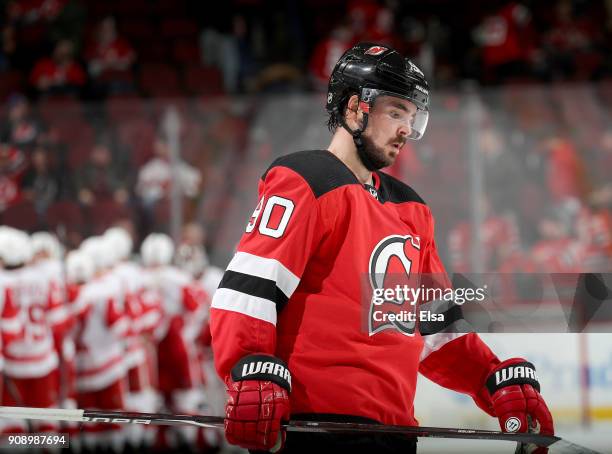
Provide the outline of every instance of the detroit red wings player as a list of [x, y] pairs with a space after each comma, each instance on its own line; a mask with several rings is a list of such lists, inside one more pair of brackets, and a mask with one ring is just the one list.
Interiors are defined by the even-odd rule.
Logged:
[[[24, 328], [23, 323], [19, 316], [19, 312], [13, 301], [14, 298], [11, 287], [9, 287], [10, 279], [6, 275], [3, 269], [0, 267], [0, 372], [3, 372], [4, 366], [4, 351], [7, 346], [14, 341], [22, 338], [24, 333]], [[2, 389], [3, 383], [0, 383], [0, 397], [2, 394]], [[0, 253], [0, 263], [2, 260]]]
[[[63, 330], [68, 319], [68, 312], [56, 288], [50, 285], [46, 275], [38, 273], [29, 263], [32, 257], [32, 247], [28, 235], [16, 230], [10, 233], [10, 237], [4, 248], [6, 277], [5, 284], [10, 290], [20, 318], [24, 324], [24, 336], [7, 345], [4, 351], [4, 370], [11, 387], [5, 387], [3, 399], [6, 405], [17, 405], [39, 407], [54, 407], [59, 405], [59, 377], [58, 368], [59, 362], [54, 343], [54, 335]], [[48, 422], [36, 425], [39, 431], [55, 431], [58, 427], [55, 423]], [[11, 431], [23, 430], [23, 424], [15, 423]]]
[[[19, 312], [13, 301], [14, 298], [12, 293], [10, 272], [5, 269], [6, 265], [10, 268], [15, 265], [11, 262], [16, 258], [11, 255], [11, 247], [6, 243], [11, 241], [11, 236], [14, 230], [0, 225], [0, 373], [4, 374], [4, 352], [7, 345], [14, 341], [22, 338], [24, 333], [24, 328], [23, 323], [19, 316]], [[15, 423], [10, 420], [0, 419], [0, 434], [7, 428], [10, 429]], [[9, 403], [3, 399], [4, 385], [4, 379], [0, 383], [0, 398], [5, 406]]]
[[68, 398], [71, 376], [70, 378], [71, 368], [74, 363], [75, 348], [72, 333], [72, 329], [74, 322], [70, 309], [67, 305], [67, 298], [64, 273], [62, 267], [62, 247], [56, 236], [48, 232], [40, 231], [32, 234], [30, 239], [33, 253], [32, 264], [33, 273], [40, 277], [41, 286], [48, 288], [48, 292], [57, 303], [57, 309], [54, 315], [50, 313], [49, 317], [58, 317], [62, 320], [52, 320], [56, 326], [53, 331], [55, 348], [59, 359], [59, 395], [61, 400], [60, 404], [65, 408], [76, 408], [76, 400]]
[[[111, 251], [115, 252], [115, 262], [110, 272], [119, 280], [121, 288], [120, 298], [124, 301], [126, 313], [128, 317], [130, 328], [126, 336], [124, 360], [127, 372], [126, 410], [151, 413], [157, 411], [160, 399], [157, 390], [157, 377], [156, 344], [153, 338], [153, 334], [163, 321], [163, 313], [160, 294], [152, 288], [149, 274], [138, 264], [130, 259], [133, 246], [132, 238], [126, 229], [119, 227], [113, 227], [104, 232], [104, 237]], [[125, 428], [130, 443], [135, 446], [152, 444], [157, 428], [134, 425]]]
[[[93, 278], [95, 271], [95, 267], [92, 259], [81, 251], [73, 250], [66, 255], [65, 262], [65, 287], [67, 304], [72, 320], [72, 326], [66, 337], [75, 353], [71, 355], [64, 354], [61, 373], [64, 401], [63, 408], [78, 408], [76, 356], [76, 345], [77, 335], [80, 331], [91, 302], [83, 290]], [[63, 429], [69, 434], [71, 441], [77, 449], [81, 447], [81, 434], [80, 425], [76, 423], [67, 423]]]
[[[224, 434], [230, 442], [253, 450], [278, 451], [285, 441], [279, 422], [288, 419], [341, 420], [417, 425], [412, 408], [418, 371], [440, 385], [471, 396], [479, 407], [498, 419], [504, 431], [528, 430], [527, 415], [538, 421], [543, 432], [553, 433], [552, 419], [540, 394], [533, 365], [518, 357], [501, 362], [475, 333], [455, 333], [451, 325], [458, 319], [450, 316], [433, 331], [406, 325], [402, 330], [384, 330], [376, 333], [363, 328], [361, 278], [370, 275], [373, 285], [392, 263], [400, 264], [406, 275], [445, 274], [434, 240], [434, 222], [429, 208], [413, 189], [379, 170], [393, 164], [405, 140], [421, 138], [427, 125], [429, 89], [421, 69], [392, 49], [363, 42], [350, 49], [338, 62], [331, 77], [327, 103], [333, 137], [327, 150], [302, 151], [275, 160], [259, 182], [259, 202], [213, 299], [210, 318], [215, 364], [228, 389]], [[401, 435], [388, 437], [289, 433], [286, 438], [286, 452], [415, 452], [417, 442]]]
[[[203, 382], [202, 366], [200, 362], [201, 357], [196, 340], [206, 319], [208, 298], [204, 290], [186, 273], [171, 264], [174, 254], [174, 244], [169, 236], [159, 233], [153, 233], [146, 237], [141, 246], [141, 256], [148, 278], [153, 285], [152, 290], [158, 291], [163, 304], [164, 320], [156, 331], [158, 342], [159, 389], [166, 400], [166, 404], [176, 412], [187, 413], [196, 413], [201, 411], [205, 402], [202, 390]], [[166, 432], [181, 437], [189, 443], [195, 442], [198, 435], [196, 428], [182, 427]], [[178, 440], [168, 440], [168, 444], [174, 444]]]
[[[84, 241], [80, 248], [80, 252], [89, 257], [94, 266], [94, 276], [90, 281], [82, 285], [72, 304], [77, 314], [76, 361], [77, 378], [76, 382], [78, 403], [81, 408], [116, 410], [125, 408], [126, 378], [127, 369], [124, 359], [124, 341], [129, 329], [129, 318], [121, 298], [120, 281], [109, 272], [114, 256], [102, 237], [93, 237]], [[100, 447], [122, 449], [125, 437], [120, 425], [86, 425], [84, 441], [90, 447]]]

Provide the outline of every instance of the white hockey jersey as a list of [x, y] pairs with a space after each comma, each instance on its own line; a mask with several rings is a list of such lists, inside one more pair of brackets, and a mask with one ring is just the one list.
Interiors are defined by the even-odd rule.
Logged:
[[108, 274], [83, 285], [74, 299], [73, 306], [77, 320], [76, 357], [77, 378], [76, 383], [77, 390], [81, 392], [88, 392], [102, 390], [125, 376], [126, 372], [126, 363], [124, 359], [124, 341], [129, 329], [129, 320], [123, 303], [120, 299], [121, 292], [119, 281], [113, 276]]
[[130, 325], [126, 340], [126, 350], [124, 358], [128, 369], [141, 365], [146, 362], [146, 350], [141, 335], [152, 333], [162, 323], [162, 306], [159, 292], [152, 284], [150, 275], [143, 270], [140, 266], [132, 262], [125, 261], [116, 265], [111, 273], [119, 280], [121, 287], [121, 293], [120, 297], [124, 302]]
[[221, 268], [214, 266], [207, 266], [199, 280], [201, 284], [211, 299], [219, 285], [223, 277], [224, 272]]
[[0, 270], [0, 373], [3, 369], [4, 365], [4, 348], [11, 342], [23, 336], [23, 324], [19, 317], [19, 314], [13, 300], [12, 292], [8, 285], [8, 281], [5, 270]]
[[20, 319], [24, 325], [24, 337], [5, 346], [5, 374], [15, 378], [36, 378], [45, 376], [57, 367], [59, 363], [58, 356], [55, 348], [54, 335], [60, 335], [64, 331], [69, 319], [69, 314], [58, 286], [52, 283], [47, 273], [42, 273], [35, 267], [25, 267], [17, 270], [7, 271], [7, 284], [11, 291]]
[[164, 392], [170, 392], [179, 389], [189, 389], [202, 383], [202, 374], [200, 364], [200, 353], [195, 343], [207, 316], [208, 296], [200, 285], [192, 280], [191, 276], [175, 267], [165, 266], [148, 271], [154, 286], [160, 293], [163, 302], [164, 318], [163, 322], [157, 330], [155, 334], [158, 341], [159, 388]]
[[150, 282], [159, 293], [161, 297], [165, 316], [164, 321], [156, 333], [157, 338], [163, 338], [169, 327], [170, 320], [177, 315], [183, 319], [183, 334], [188, 341], [193, 341], [197, 336], [206, 317], [206, 302], [208, 297], [203, 287], [192, 280], [188, 274], [173, 266], [166, 266], [148, 271]]

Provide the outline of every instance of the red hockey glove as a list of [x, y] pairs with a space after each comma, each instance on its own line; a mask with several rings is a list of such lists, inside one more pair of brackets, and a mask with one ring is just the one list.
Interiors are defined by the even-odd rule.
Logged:
[[[501, 429], [506, 432], [532, 432], [553, 435], [554, 431], [552, 416], [547, 406], [539, 392], [540, 386], [536, 374], [535, 368], [532, 364], [521, 358], [513, 358], [503, 362], [494, 369], [486, 381], [486, 385], [490, 394], [495, 415], [499, 418]], [[549, 451], [545, 448], [539, 448], [533, 445], [519, 446], [518, 452], [526, 452], [538, 454], [544, 454]]]
[[289, 393], [291, 389], [291, 375], [285, 363], [281, 360], [273, 356], [262, 354], [256, 354], [245, 357], [234, 366], [231, 372], [231, 376], [226, 379], [227, 391], [229, 395], [225, 410], [225, 434], [229, 443], [253, 450], [262, 450], [276, 452], [282, 448], [285, 440], [285, 432], [280, 429], [281, 421], [288, 421], [290, 414]]

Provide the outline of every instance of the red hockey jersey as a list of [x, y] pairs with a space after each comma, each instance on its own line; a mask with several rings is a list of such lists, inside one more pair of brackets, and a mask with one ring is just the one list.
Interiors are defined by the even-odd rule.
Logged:
[[488, 372], [500, 362], [476, 334], [437, 333], [425, 336], [416, 331], [407, 335], [395, 330], [385, 330], [372, 335], [363, 326], [364, 312], [363, 276], [384, 272], [393, 255], [404, 256], [407, 274], [444, 273], [434, 242], [433, 218], [428, 207], [411, 188], [382, 172], [374, 173], [375, 188], [365, 188], [338, 158], [326, 150], [299, 152], [277, 159], [263, 176], [259, 185], [259, 202], [213, 300], [210, 313], [213, 349], [217, 371], [224, 380], [236, 362], [244, 356], [257, 352], [273, 354], [287, 362], [292, 375], [291, 407], [293, 415], [306, 413], [351, 415], [369, 418], [387, 424], [416, 425], [413, 404], [418, 371], [443, 386], [471, 395], [481, 407], [490, 412], [487, 394], [483, 390]]

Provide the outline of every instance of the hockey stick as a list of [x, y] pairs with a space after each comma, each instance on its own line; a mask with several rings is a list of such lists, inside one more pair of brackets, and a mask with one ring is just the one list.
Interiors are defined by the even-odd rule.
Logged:
[[[532, 433], [507, 433], [499, 431], [468, 429], [405, 426], [353, 423], [296, 421], [291, 421], [282, 425], [287, 431], [306, 432], [349, 433], [375, 433], [400, 434], [418, 437], [497, 440], [531, 444], [550, 448], [552, 453], [567, 454], [598, 454], [597, 452], [564, 440], [557, 436], [543, 435]], [[0, 406], [0, 417], [13, 418], [83, 422], [168, 425], [190, 425], [202, 427], [223, 428], [223, 417], [200, 415], [184, 415], [87, 410], [79, 409], [56, 409], [13, 407]]]

